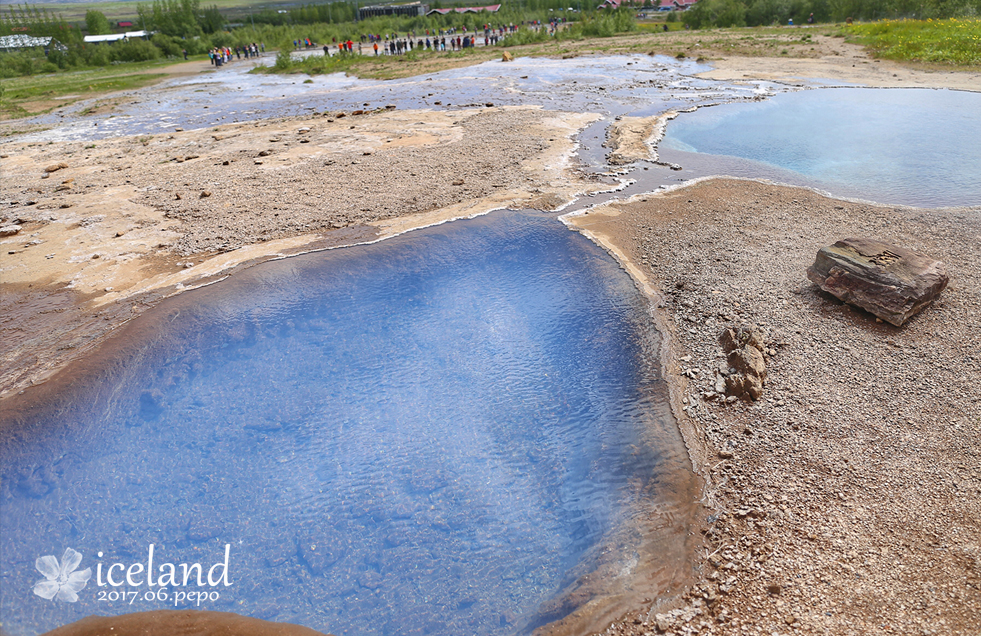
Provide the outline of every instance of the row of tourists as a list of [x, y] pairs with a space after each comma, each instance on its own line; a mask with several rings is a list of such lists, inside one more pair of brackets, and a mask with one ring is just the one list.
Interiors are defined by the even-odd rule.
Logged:
[[[264, 51], [264, 43], [252, 43], [241, 46], [237, 46], [233, 49], [226, 47], [217, 47], [210, 50], [209, 55], [210, 61], [212, 65], [219, 67], [235, 58], [240, 59], [244, 56], [247, 59], [261, 56]], [[184, 54], [187, 60], [187, 54], [185, 49]]]
[[[324, 55], [365, 53], [363, 44], [371, 44], [367, 53], [377, 55], [401, 55], [415, 50], [438, 51], [460, 51], [481, 45], [488, 46], [497, 45], [505, 35], [517, 33], [519, 26], [512, 24], [495, 26], [484, 23], [482, 38], [477, 29], [470, 35], [465, 27], [461, 31], [455, 28], [426, 30], [418, 34], [413, 30], [401, 36], [397, 33], [383, 34], [360, 34], [358, 43], [349, 39], [338, 43], [336, 38], [332, 38], [332, 44], [323, 44]], [[318, 46], [311, 38], [301, 38], [293, 41], [294, 48], [301, 49]]]
[[[476, 36], [468, 36], [449, 38], [444, 37], [419, 39], [415, 42], [411, 38], [391, 40], [384, 44], [381, 53], [391, 55], [401, 55], [415, 49], [431, 51], [443, 51], [450, 50], [457, 51], [477, 46]], [[379, 54], [378, 41], [373, 46], [375, 55]]]
[[[460, 51], [478, 46], [480, 39], [477, 34], [452, 37], [428, 37], [416, 39], [415, 35], [399, 38], [396, 34], [392, 34], [392, 38], [373, 35], [366, 36], [372, 44], [371, 49], [375, 55], [401, 55], [414, 50], [439, 51]], [[495, 32], [487, 32], [482, 39], [482, 45], [487, 46], [497, 45], [502, 35]], [[337, 53], [341, 54], [354, 52], [355, 43], [349, 40], [337, 44]], [[331, 45], [324, 45], [323, 49], [326, 57], [332, 55]], [[363, 52], [362, 44], [358, 41], [356, 48], [359, 54]]]

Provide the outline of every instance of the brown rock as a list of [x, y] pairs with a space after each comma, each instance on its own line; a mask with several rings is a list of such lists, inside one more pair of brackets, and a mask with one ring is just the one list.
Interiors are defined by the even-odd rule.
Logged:
[[45, 168], [44, 171], [47, 173], [52, 173], [62, 169], [65, 169], [69, 167], [67, 163], [61, 162], [60, 163], [51, 165]]
[[764, 343], [762, 335], [756, 330], [749, 327], [740, 327], [736, 329], [730, 328], [723, 330], [719, 337], [719, 341], [723, 348], [724, 352], [728, 354], [737, 349], [747, 346], [751, 346], [762, 352], [764, 349]]
[[0, 237], [12, 236], [15, 235], [21, 231], [21, 228], [17, 225], [10, 224], [6, 226], [0, 227]]
[[730, 367], [736, 369], [737, 372], [746, 375], [752, 375], [764, 380], [766, 376], [765, 363], [761, 352], [754, 347], [748, 346], [730, 352], [727, 361]]
[[719, 336], [719, 341], [727, 355], [727, 363], [729, 371], [724, 380], [725, 392], [732, 399], [739, 397], [756, 400], [761, 397], [764, 382], [766, 378], [766, 367], [762, 352], [764, 345], [762, 337], [756, 330], [748, 327], [741, 327], [737, 329], [730, 328], [724, 329]]
[[819, 250], [815, 262], [807, 271], [807, 277], [822, 289], [843, 301], [861, 308], [896, 326], [900, 326], [911, 316], [917, 313], [935, 299], [947, 285], [949, 280], [942, 262], [897, 246], [868, 238], [848, 238]]
[[762, 380], [755, 376], [736, 373], [726, 377], [726, 393], [734, 398], [741, 397], [748, 397], [754, 400], [760, 399], [762, 392]]

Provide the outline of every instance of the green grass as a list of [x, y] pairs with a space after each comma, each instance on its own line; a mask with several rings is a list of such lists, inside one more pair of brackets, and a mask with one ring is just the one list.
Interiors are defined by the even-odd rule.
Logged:
[[981, 19], [960, 19], [952, 18], [945, 20], [889, 20], [853, 25], [847, 28], [850, 38], [870, 48], [875, 57], [905, 61], [915, 61], [969, 67], [981, 66]]
[[167, 76], [162, 73], [152, 73], [153, 69], [174, 64], [172, 60], [122, 64], [78, 71], [45, 74], [3, 79], [0, 94], [0, 120], [14, 119], [45, 113], [81, 100], [104, 94], [134, 89], [152, 84]]
[[638, 21], [637, 26], [639, 31], [645, 33], [650, 33], [655, 34], [664, 32], [664, 25], [667, 25], [669, 31], [679, 31], [684, 30], [684, 25], [681, 21], [673, 22], [662, 21]]
[[[110, 21], [131, 20], [137, 27], [141, 28], [137, 21], [137, 4], [152, 5], [152, 0], [105, 0], [89, 2], [35, 2], [24, 3], [42, 10], [46, 9], [68, 21], [84, 23], [85, 15], [88, 10], [96, 10], [102, 12]], [[225, 17], [240, 19], [249, 14], [250, 10], [259, 11], [265, 8], [277, 9], [281, 6], [286, 9], [296, 6], [295, 0], [205, 0], [200, 3], [202, 9], [216, 5]]]
[[316, 55], [309, 56], [302, 59], [287, 59], [282, 55], [277, 55], [277, 64], [269, 67], [257, 66], [249, 72], [257, 74], [296, 73], [311, 75], [317, 75], [342, 72], [368, 79], [394, 79], [419, 74], [428, 68], [427, 63], [437, 65], [433, 70], [439, 70], [439, 66], [449, 63], [450, 68], [456, 62], [467, 64], [493, 59], [500, 57], [501, 51], [492, 47], [441, 52], [422, 50], [414, 50], [401, 56], [372, 55], [367, 47], [365, 55], [340, 55], [335, 52], [331, 57]]

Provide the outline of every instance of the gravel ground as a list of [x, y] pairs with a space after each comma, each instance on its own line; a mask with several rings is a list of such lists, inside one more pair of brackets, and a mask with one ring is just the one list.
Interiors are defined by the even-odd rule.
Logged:
[[596, 116], [542, 111], [536, 108], [478, 108], [443, 112], [387, 109], [267, 120], [159, 135], [130, 136], [93, 142], [32, 143], [11, 141], [3, 145], [3, 188], [0, 197], [0, 227], [12, 226], [16, 233], [0, 235], [0, 399], [41, 381], [97, 346], [111, 331], [163, 298], [230, 274], [235, 268], [291, 254], [377, 239], [417, 227], [509, 206], [551, 209], [566, 203], [578, 192], [602, 186], [579, 179], [573, 165], [574, 134]]
[[[496, 191], [525, 187], [533, 180], [522, 167], [522, 162], [545, 151], [549, 140], [520, 131], [543, 118], [540, 111], [494, 109], [459, 116], [460, 131], [453, 128], [435, 129], [441, 146], [402, 145], [357, 138], [373, 123], [371, 117], [346, 117], [343, 126], [321, 126], [315, 121], [286, 132], [269, 123], [270, 134], [258, 139], [259, 147], [221, 147], [235, 142], [220, 138], [174, 149], [179, 153], [192, 151], [216, 166], [211, 170], [186, 171], [156, 170], [138, 176], [142, 182], [156, 187], [144, 194], [140, 202], [163, 211], [166, 217], [181, 220], [184, 233], [173, 249], [182, 254], [231, 250], [246, 244], [308, 232], [328, 230], [447, 207], [463, 201], [487, 197]], [[299, 159], [294, 154], [306, 148], [336, 147], [338, 151]], [[434, 128], [424, 121], [415, 129], [412, 122], [406, 125], [408, 133], [421, 131], [432, 136]]]
[[[635, 265], [653, 288], [662, 290], [655, 310], [673, 332], [672, 375], [677, 382], [679, 414], [698, 470], [705, 476], [708, 519], [702, 577], [686, 598], [687, 605], [670, 612], [641, 614], [611, 626], [606, 634], [978, 634], [981, 626], [981, 359], [981, 208], [938, 210], [887, 207], [829, 199], [808, 190], [735, 180], [708, 180], [662, 195], [648, 195], [597, 210], [575, 221]], [[848, 235], [875, 237], [944, 260], [952, 281], [940, 300], [898, 329], [822, 292], [804, 276], [818, 249]], [[724, 326], [754, 325], [766, 335], [768, 378], [759, 402], [726, 404], [713, 393], [718, 370], [727, 365], [717, 338]]]

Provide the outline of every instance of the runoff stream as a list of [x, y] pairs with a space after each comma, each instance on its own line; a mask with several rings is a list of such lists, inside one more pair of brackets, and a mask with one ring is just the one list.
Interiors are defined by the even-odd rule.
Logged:
[[[35, 634], [93, 614], [196, 607], [294, 623], [337, 634], [524, 634], [550, 624], [558, 633], [598, 629], [624, 611], [670, 597], [691, 575], [691, 527], [700, 522], [699, 487], [671, 410], [661, 369], [660, 335], [651, 327], [648, 301], [607, 253], [544, 212], [506, 210], [408, 233], [380, 243], [315, 253], [261, 264], [220, 283], [169, 299], [134, 321], [92, 355], [50, 381], [0, 405], [5, 432], [0, 443], [0, 619], [5, 635]], [[806, 185], [870, 200], [936, 206], [978, 203], [979, 145], [960, 144], [950, 170], [923, 173], [919, 163], [878, 184], [863, 165], [894, 154], [889, 133], [908, 109], [938, 109], [969, 128], [963, 139], [977, 139], [977, 93], [824, 88], [803, 91], [770, 82], [727, 84], [696, 78], [697, 63], [645, 56], [612, 56], [568, 60], [520, 59], [382, 83], [328, 75], [306, 85], [294, 78], [248, 75], [245, 65], [151, 89], [155, 101], [107, 120], [64, 112], [35, 119], [53, 128], [30, 136], [38, 140], [90, 139], [390, 103], [404, 109], [519, 104], [601, 113], [605, 118], [581, 133], [579, 158], [588, 170], [606, 171], [602, 142], [613, 119], [701, 107], [670, 124], [661, 157], [682, 165], [681, 173], [652, 163], [618, 173], [626, 188], [576, 205], [657, 190], [693, 177], [725, 173]], [[831, 143], [855, 146], [845, 170], [826, 170], [836, 153]], [[929, 142], [907, 134], [912, 153], [928, 157]], [[801, 131], [821, 131], [823, 142], [800, 142]]]

